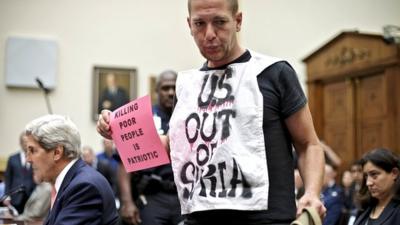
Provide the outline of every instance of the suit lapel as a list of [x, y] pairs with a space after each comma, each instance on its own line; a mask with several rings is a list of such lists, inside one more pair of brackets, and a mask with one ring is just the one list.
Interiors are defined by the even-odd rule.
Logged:
[[53, 205], [53, 207], [49, 212], [44, 224], [47, 225], [54, 224], [54, 221], [56, 216], [60, 210], [59, 200], [62, 196], [63, 195], [63, 191], [67, 188], [71, 181], [75, 176], [79, 168], [84, 166], [86, 164], [80, 159], [78, 159], [72, 166], [69, 170], [65, 176], [59, 189], [57, 193], [57, 195]]
[[[385, 208], [384, 210], [377, 220], [378, 224], [385, 224], [388, 220], [393, 219], [393, 213], [397, 212], [396, 211], [396, 208], [399, 204], [399, 202], [395, 201], [392, 200]], [[354, 225], [364, 225], [360, 223], [363, 221], [367, 221], [372, 209], [372, 207], [362, 213], [357, 219], [354, 223]]]
[[365, 224], [365, 220], [366, 222], [370, 214], [371, 210], [369, 207], [368, 209], [363, 212], [359, 215], [354, 223], [354, 225], [364, 225], [364, 224], [360, 223], [364, 221]]
[[66, 188], [70, 183], [71, 181], [75, 176], [79, 168], [85, 165], [85, 163], [80, 159], [78, 159], [73, 165], [70, 169], [65, 176], [63, 181], [57, 193], [57, 195], [56, 202]]
[[390, 218], [391, 218], [393, 213], [395, 212], [395, 207], [399, 204], [392, 200], [385, 208], [381, 215], [380, 216], [378, 220], [379, 224], [383, 224]]

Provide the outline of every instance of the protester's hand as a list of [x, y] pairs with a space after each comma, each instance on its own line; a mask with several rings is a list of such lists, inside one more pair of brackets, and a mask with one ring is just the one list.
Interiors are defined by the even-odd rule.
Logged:
[[111, 111], [107, 110], [102, 110], [100, 116], [99, 114], [99, 119], [98, 119], [96, 128], [98, 133], [103, 136], [103, 137], [108, 139], [112, 139], [111, 134], [111, 128], [109, 123], [110, 121]]
[[320, 201], [320, 196], [318, 196], [314, 194], [305, 193], [300, 199], [298, 204], [297, 211], [297, 217], [299, 216], [305, 207], [312, 207], [316, 209], [322, 220], [326, 215], [326, 209], [321, 200]]
[[127, 223], [130, 224], [137, 225], [142, 222], [140, 218], [139, 210], [133, 202], [127, 202], [123, 204], [122, 203], [121, 211], [120, 211], [122, 219]]

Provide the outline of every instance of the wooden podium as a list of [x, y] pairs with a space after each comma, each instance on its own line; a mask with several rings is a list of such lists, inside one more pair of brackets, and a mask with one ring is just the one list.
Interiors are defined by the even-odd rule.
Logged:
[[339, 170], [347, 169], [353, 161], [360, 158], [365, 152], [378, 147], [385, 147], [400, 153], [400, 50], [399, 45], [386, 43], [381, 35], [369, 34], [364, 34], [357, 32], [343, 32], [328, 42], [303, 60], [307, 67], [308, 89], [309, 103], [318, 135], [323, 140], [340, 156], [344, 163]]

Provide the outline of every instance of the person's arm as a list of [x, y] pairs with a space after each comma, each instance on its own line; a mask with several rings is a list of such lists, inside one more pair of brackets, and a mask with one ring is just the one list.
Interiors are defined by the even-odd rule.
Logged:
[[[110, 139], [112, 139], [111, 135], [112, 133], [110, 123], [109, 125], [110, 121], [111, 111], [107, 110], [102, 110], [97, 123], [96, 129], [99, 134], [105, 138]], [[169, 154], [170, 151], [169, 146], [169, 139], [168, 135], [160, 135], [160, 138], [162, 143], [168, 154]]]
[[130, 174], [126, 172], [122, 164], [119, 164], [118, 171], [118, 180], [120, 193], [121, 203], [121, 215], [122, 219], [130, 224], [138, 225], [141, 221], [138, 208], [137, 207], [133, 201], [131, 191]]
[[325, 214], [326, 210], [320, 199], [320, 194], [323, 181], [324, 171], [324, 155], [322, 147], [316, 134], [314, 128], [310, 111], [307, 104], [304, 107], [287, 118], [285, 122], [292, 137], [294, 146], [298, 157], [298, 165], [300, 173], [304, 183], [305, 192], [302, 198], [300, 198], [298, 206], [297, 215], [301, 213], [303, 208], [308, 206], [315, 207], [322, 218]]
[[324, 152], [325, 152], [327, 157], [336, 168], [340, 166], [342, 162], [339, 156], [335, 153], [331, 147], [327, 145], [322, 141], [321, 140], [321, 144], [323, 148]]

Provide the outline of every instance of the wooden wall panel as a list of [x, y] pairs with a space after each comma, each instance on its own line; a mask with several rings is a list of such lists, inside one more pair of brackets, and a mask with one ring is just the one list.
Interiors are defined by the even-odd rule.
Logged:
[[354, 104], [354, 86], [350, 80], [346, 80], [338, 82], [326, 83], [323, 88], [323, 103], [322, 101], [324, 115], [323, 121], [324, 133], [323, 140], [338, 154], [344, 163], [344, 165], [350, 164], [355, 158], [354, 150], [355, 148], [355, 122], [354, 115], [355, 111]]
[[349, 166], [352, 161], [362, 156], [365, 152], [377, 147], [385, 147], [400, 153], [400, 46], [393, 44], [385, 43], [380, 35], [363, 34], [356, 32], [343, 32], [303, 60], [307, 65], [308, 84], [310, 88], [309, 95], [313, 116], [318, 114], [318, 118], [314, 121], [316, 129], [321, 133], [320, 138], [326, 142], [342, 159], [344, 163], [339, 171]]

